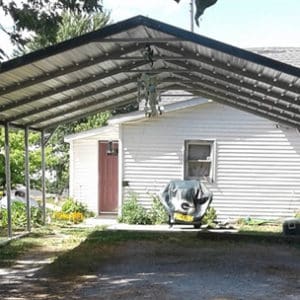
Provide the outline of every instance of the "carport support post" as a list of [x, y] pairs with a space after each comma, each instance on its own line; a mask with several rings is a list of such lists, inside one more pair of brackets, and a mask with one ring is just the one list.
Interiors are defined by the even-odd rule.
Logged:
[[11, 181], [10, 162], [10, 156], [9, 137], [9, 123], [5, 123], [5, 166], [6, 182], [6, 186], [7, 206], [7, 215], [8, 221], [7, 219], [8, 227], [8, 237], [12, 237], [12, 228], [11, 209]]
[[31, 216], [30, 197], [30, 185], [29, 166], [29, 130], [27, 126], [25, 128], [25, 172], [25, 179], [26, 193], [25, 198], [26, 196], [26, 204], [27, 224], [27, 231], [30, 232], [31, 230]]
[[45, 138], [45, 134], [44, 130], [42, 130], [41, 135], [41, 156], [42, 174], [42, 211], [43, 223], [45, 226], [46, 222], [46, 198], [45, 179], [45, 141], [44, 143]]

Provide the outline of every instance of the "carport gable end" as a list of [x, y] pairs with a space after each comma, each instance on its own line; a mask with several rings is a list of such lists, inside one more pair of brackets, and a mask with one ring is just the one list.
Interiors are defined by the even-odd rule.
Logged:
[[[141, 16], [137, 16], [130, 19], [107, 26], [99, 30], [29, 54], [2, 64], [0, 72], [0, 110], [1, 124], [9, 123], [14, 126], [38, 130], [48, 129], [103, 110], [112, 109], [134, 102], [137, 97], [136, 84], [139, 74], [148, 72], [157, 74], [160, 89], [180, 89], [190, 91], [195, 95], [200, 96], [241, 109], [290, 126], [299, 127], [299, 109], [298, 105], [300, 85], [299, 81], [300, 73], [299, 68], [183, 30], [155, 20]], [[153, 68], [143, 55], [143, 51], [146, 45], [150, 45], [153, 52]]]
[[[137, 96], [136, 83], [139, 73], [157, 73], [160, 90], [178, 90], [191, 91], [195, 96], [212, 99], [216, 102], [244, 111], [293, 128], [299, 128], [299, 110], [300, 68], [207, 38], [143, 16], [137, 16], [85, 35], [1, 64], [0, 77], [0, 124], [7, 125], [44, 132], [61, 124], [70, 122], [95, 113], [134, 102]], [[211, 144], [214, 140], [214, 134], [196, 145], [199, 148], [208, 148], [218, 154], [218, 142]], [[153, 68], [142, 54], [145, 45], [150, 45], [153, 50]], [[182, 177], [186, 174], [182, 156], [178, 155], [176, 162], [181, 162]], [[286, 192], [294, 191], [293, 195], [297, 194], [297, 187], [292, 184]], [[232, 178], [240, 179], [239, 172], [233, 172]], [[210, 166], [208, 170], [214, 170], [211, 162], [201, 162]], [[267, 175], [260, 182], [270, 182]], [[220, 173], [216, 172], [215, 180], [219, 180]], [[159, 186], [163, 180], [158, 177], [157, 181]], [[244, 185], [240, 189], [249, 191]], [[190, 136], [187, 141], [193, 140], [194, 136]], [[173, 174], [179, 174], [177, 168]], [[122, 154], [125, 148], [121, 146]], [[291, 199], [298, 198], [291, 195]], [[281, 204], [277, 204], [280, 211]], [[280, 162], [285, 160], [281, 157]]]

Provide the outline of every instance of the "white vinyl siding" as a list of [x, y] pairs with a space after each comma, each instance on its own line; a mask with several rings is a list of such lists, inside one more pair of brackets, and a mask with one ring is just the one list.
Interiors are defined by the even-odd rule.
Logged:
[[[118, 140], [118, 126], [106, 127], [100, 128], [101, 134], [99, 134], [70, 141], [70, 196], [79, 201], [86, 204], [88, 208], [98, 214], [98, 153], [99, 151], [98, 140]], [[82, 134], [87, 134], [87, 132]]]
[[287, 217], [293, 215], [295, 210], [300, 207], [300, 134], [293, 128], [277, 127], [274, 123], [256, 116], [246, 113], [212, 102], [194, 108], [166, 114], [154, 119], [146, 119], [139, 122], [128, 123], [122, 125], [123, 144], [123, 180], [130, 182], [128, 187], [124, 188], [124, 198], [129, 190], [138, 193], [140, 202], [146, 207], [151, 207], [151, 194], [157, 194], [166, 184], [170, 179], [184, 179], [184, 140], [214, 140], [216, 145], [215, 154], [215, 181], [209, 185], [215, 196], [212, 204], [216, 209], [220, 219], [245, 217], [270, 218]]
[[70, 182], [73, 182], [70, 185], [70, 195], [76, 200], [86, 204], [91, 211], [98, 212], [98, 142], [95, 140], [77, 140], [72, 142], [73, 158], [72, 168], [70, 171], [74, 174], [70, 176]]

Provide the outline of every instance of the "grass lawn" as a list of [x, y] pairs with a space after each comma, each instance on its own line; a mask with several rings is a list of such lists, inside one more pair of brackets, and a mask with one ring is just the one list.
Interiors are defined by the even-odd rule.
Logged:
[[[65, 273], [67, 269], [70, 274], [85, 273], [93, 269], [93, 265], [97, 265], [101, 260], [105, 260], [110, 254], [116, 243], [133, 240], [150, 240], [163, 241], [171, 239], [184, 239], [186, 244], [191, 242], [195, 243], [195, 237], [197, 233], [192, 234], [187, 232], [170, 233], [119, 231], [106, 231], [105, 227], [87, 228], [59, 224], [52, 224], [47, 226], [36, 228], [27, 236], [20, 239], [14, 240], [8, 244], [0, 248], [0, 267], [9, 267], [22, 255], [28, 252], [34, 252], [38, 255], [41, 253], [48, 253], [53, 259], [53, 263], [43, 269], [47, 272], [51, 270], [52, 274]], [[281, 224], [266, 224], [256, 225], [242, 224], [238, 226], [240, 233], [255, 235], [275, 235], [280, 236], [282, 231]], [[72, 251], [75, 247], [77, 251]], [[193, 236], [192, 241], [189, 237]]]
[[239, 234], [240, 233], [254, 234], [261, 235], [275, 235], [282, 234], [282, 224], [280, 223], [273, 223], [275, 224], [271, 224], [251, 225], [245, 224], [238, 226], [237, 226]]
[[7, 267], [11, 265], [23, 254], [30, 250], [48, 251], [51, 248], [53, 252], [62, 253], [75, 247], [81, 243], [94, 229], [87, 229], [65, 226], [51, 225], [33, 229], [31, 233], [26, 236], [19, 239], [12, 240], [10, 243], [0, 247], [0, 267]]

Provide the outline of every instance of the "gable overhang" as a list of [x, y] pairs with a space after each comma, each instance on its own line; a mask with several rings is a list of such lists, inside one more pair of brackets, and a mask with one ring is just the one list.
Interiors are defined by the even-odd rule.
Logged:
[[[9, 124], [16, 127], [42, 131], [103, 111], [114, 109], [137, 101], [137, 80], [142, 73], [156, 74], [158, 81], [158, 88], [161, 93], [167, 90], [184, 90], [190, 92], [195, 96], [199, 96], [234, 107], [295, 128], [300, 128], [300, 69], [296, 67], [235, 47], [175, 27], [143, 16], [139, 16], [107, 26], [102, 29], [26, 55], [3, 63], [0, 69], [0, 125]], [[154, 52], [152, 67], [143, 52], [148, 44]]]

